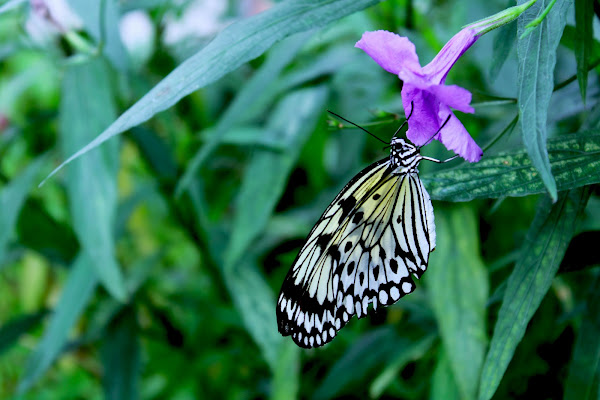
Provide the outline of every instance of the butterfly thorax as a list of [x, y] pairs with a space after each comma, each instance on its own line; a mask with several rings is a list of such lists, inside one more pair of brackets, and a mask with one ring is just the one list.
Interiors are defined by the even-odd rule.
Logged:
[[417, 147], [402, 139], [394, 137], [391, 142], [391, 150], [390, 159], [391, 165], [395, 174], [404, 174], [412, 172], [417, 172], [417, 167], [422, 158]]

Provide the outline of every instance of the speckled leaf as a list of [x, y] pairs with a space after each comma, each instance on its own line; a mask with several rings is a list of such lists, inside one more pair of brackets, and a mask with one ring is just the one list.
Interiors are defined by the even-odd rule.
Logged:
[[[509, 196], [524, 196], [546, 192], [537, 170], [524, 150], [514, 153], [485, 157], [477, 164], [466, 165], [422, 177], [427, 189], [433, 199], [451, 201], [467, 201], [477, 198], [495, 198]], [[594, 130], [561, 136], [548, 142], [549, 160], [555, 177], [558, 191], [562, 191], [600, 182], [600, 130]]]

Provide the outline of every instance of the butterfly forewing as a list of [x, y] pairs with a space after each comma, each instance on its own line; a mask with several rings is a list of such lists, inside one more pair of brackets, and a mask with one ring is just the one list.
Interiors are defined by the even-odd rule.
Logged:
[[404, 295], [413, 291], [415, 286], [411, 273], [419, 277], [427, 267], [429, 252], [435, 248], [435, 231], [431, 202], [416, 172], [398, 173], [388, 158], [368, 166], [348, 183], [336, 197], [315, 225], [283, 283], [277, 306], [278, 329], [284, 335], [290, 335], [297, 344], [306, 348], [320, 346], [330, 341], [355, 313], [359, 319], [367, 315], [369, 302], [375, 308], [392, 304]]

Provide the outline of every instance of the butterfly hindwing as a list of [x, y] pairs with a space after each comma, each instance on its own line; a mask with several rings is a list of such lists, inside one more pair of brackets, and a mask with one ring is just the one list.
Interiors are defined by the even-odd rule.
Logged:
[[278, 328], [283, 335], [291, 335], [294, 341], [302, 347], [308, 348], [322, 345], [330, 341], [355, 313], [359, 319], [367, 315], [369, 302], [375, 308], [379, 305], [388, 306], [416, 288], [411, 273], [419, 277], [427, 267], [429, 253], [435, 246], [435, 232], [433, 222], [433, 211], [429, 197], [416, 173], [398, 174], [394, 172], [389, 160], [382, 160], [364, 169], [344, 187], [315, 225], [288, 274], [282, 287], [277, 306]]

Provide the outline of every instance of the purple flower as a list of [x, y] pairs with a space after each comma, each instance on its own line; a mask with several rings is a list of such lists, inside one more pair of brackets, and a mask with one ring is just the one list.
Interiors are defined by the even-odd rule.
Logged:
[[443, 143], [446, 147], [470, 162], [480, 161], [482, 150], [471, 137], [463, 125], [453, 113], [451, 108], [466, 113], [473, 113], [474, 109], [470, 106], [471, 94], [468, 90], [455, 85], [444, 85], [447, 74], [457, 60], [477, 39], [478, 31], [471, 28], [464, 28], [450, 40], [429, 64], [421, 68], [414, 45], [405, 37], [386, 31], [365, 32], [355, 46], [364, 51], [385, 70], [398, 76], [404, 82], [401, 94], [406, 116], [410, 115], [413, 103], [415, 109], [410, 120], [407, 136], [416, 146], [424, 145], [446, 120], [450, 116], [448, 122], [435, 138]]

